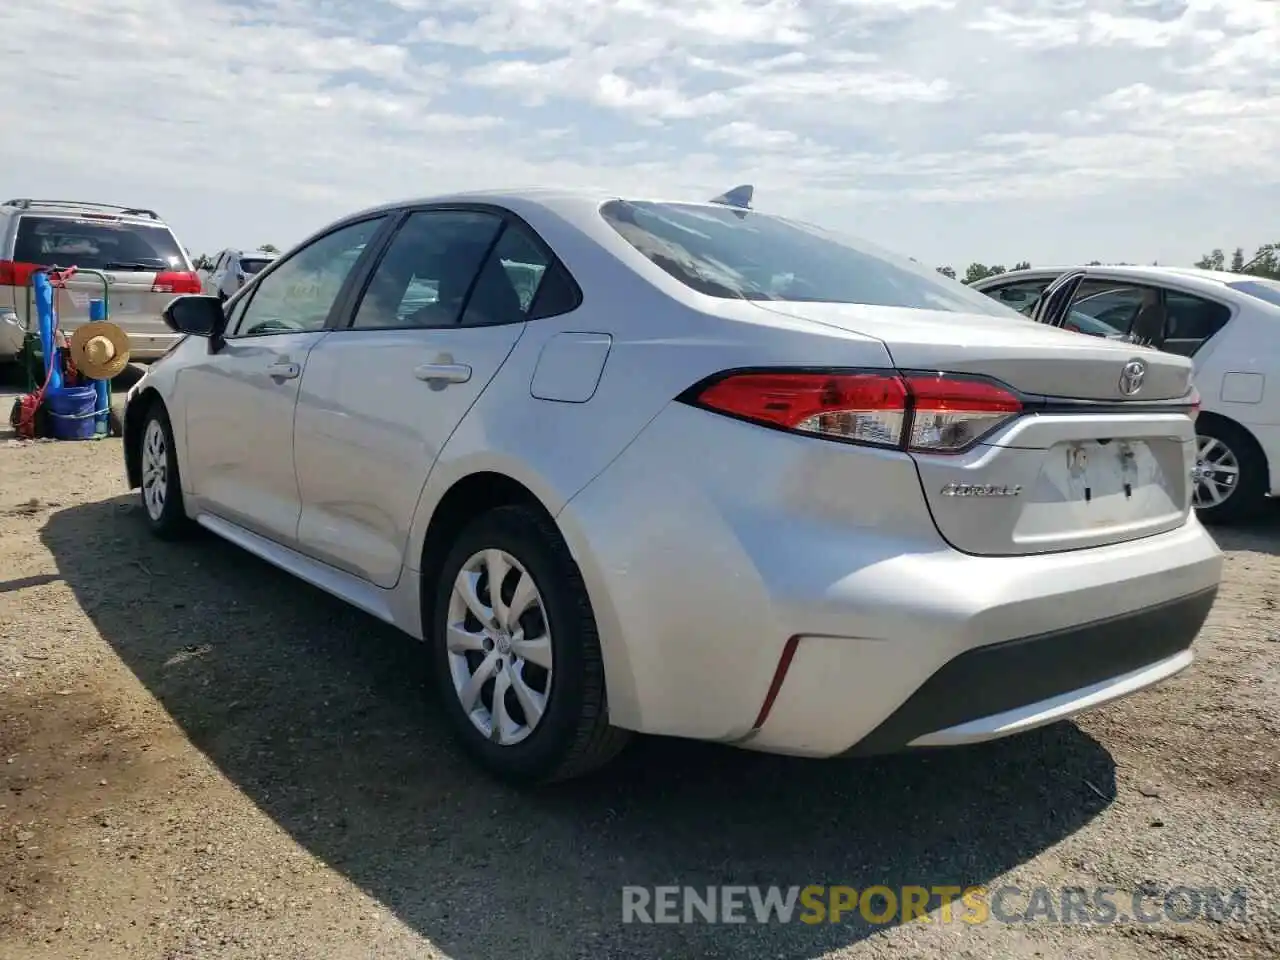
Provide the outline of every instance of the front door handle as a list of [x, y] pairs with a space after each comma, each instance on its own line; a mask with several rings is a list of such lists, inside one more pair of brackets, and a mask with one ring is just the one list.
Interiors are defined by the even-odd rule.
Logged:
[[448, 363], [430, 363], [421, 365], [415, 368], [414, 375], [417, 379], [430, 383], [434, 382], [446, 384], [457, 383], [465, 383], [471, 378], [472, 370], [470, 366], [464, 364]]
[[284, 380], [294, 379], [300, 376], [301, 372], [301, 366], [297, 363], [285, 361], [278, 361], [267, 367], [267, 372], [273, 379]]

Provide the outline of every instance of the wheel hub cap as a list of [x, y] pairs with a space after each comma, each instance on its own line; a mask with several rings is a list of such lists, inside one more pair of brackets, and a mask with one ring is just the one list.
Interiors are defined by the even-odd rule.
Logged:
[[1193, 505], [1198, 508], [1218, 506], [1226, 501], [1235, 491], [1239, 477], [1239, 463], [1233, 451], [1222, 440], [1207, 436], [1197, 436], [1197, 458], [1190, 475], [1193, 489]]
[[455, 579], [450, 598], [445, 638], [449, 671], [457, 697], [473, 726], [487, 739], [501, 746], [517, 745], [531, 734], [545, 715], [554, 675], [551, 638], [544, 603], [533, 577], [517, 558], [502, 550], [490, 549], [477, 552], [465, 563]]

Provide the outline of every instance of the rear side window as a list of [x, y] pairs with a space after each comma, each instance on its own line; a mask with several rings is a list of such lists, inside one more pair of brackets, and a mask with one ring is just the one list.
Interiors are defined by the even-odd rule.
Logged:
[[49, 266], [74, 266], [85, 269], [124, 271], [186, 270], [186, 266], [181, 249], [170, 230], [163, 225], [116, 222], [56, 217], [22, 216], [18, 224], [13, 257], [16, 261]]
[[1206, 341], [1220, 330], [1231, 319], [1231, 311], [1227, 306], [1185, 293], [1167, 290], [1165, 296], [1165, 328], [1162, 349], [1190, 357]]
[[256, 258], [241, 258], [240, 262], [241, 268], [246, 275], [255, 275], [272, 262], [270, 259]]
[[602, 205], [601, 215], [623, 238], [656, 265], [689, 288], [710, 296], [727, 299], [863, 304], [1016, 317], [1016, 313], [985, 294], [974, 291], [932, 269], [858, 241], [774, 216], [734, 208], [687, 204], [615, 200]]

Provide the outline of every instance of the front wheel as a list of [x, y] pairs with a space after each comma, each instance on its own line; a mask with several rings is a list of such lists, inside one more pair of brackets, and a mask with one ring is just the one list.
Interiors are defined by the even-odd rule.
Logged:
[[436, 590], [431, 639], [443, 707], [463, 747], [482, 767], [502, 779], [519, 782], [547, 782], [580, 776], [612, 759], [626, 743], [629, 734], [608, 724], [603, 662], [594, 617], [581, 575], [554, 525], [542, 515], [524, 506], [501, 506], [479, 517], [460, 534], [444, 563]]
[[185, 512], [175, 445], [171, 424], [163, 404], [157, 401], [146, 411], [138, 442], [142, 478], [141, 499], [148, 525], [153, 534], [162, 539], [176, 539], [190, 531], [191, 523]]
[[1265, 456], [1249, 434], [1232, 422], [1216, 419], [1201, 420], [1197, 425], [1197, 444], [1196, 463], [1192, 470], [1193, 503], [1201, 520], [1207, 524], [1229, 524], [1247, 521], [1257, 516], [1265, 506], [1268, 483], [1268, 472]]

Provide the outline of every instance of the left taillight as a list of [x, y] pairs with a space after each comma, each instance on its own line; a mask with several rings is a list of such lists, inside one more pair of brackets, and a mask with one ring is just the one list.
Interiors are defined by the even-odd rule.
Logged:
[[201, 292], [201, 282], [198, 274], [194, 272], [183, 271], [159, 272], [153, 282], [152, 293], [167, 293], [176, 295], [189, 294], [197, 294]]
[[730, 373], [694, 389], [682, 399], [704, 409], [773, 428], [835, 440], [935, 454], [961, 453], [1024, 411], [1022, 402], [1012, 391], [989, 381], [945, 375], [868, 372], [755, 371]]
[[29, 284], [32, 274], [42, 268], [38, 264], [6, 260], [0, 260], [0, 286], [11, 286], [24, 287]]

